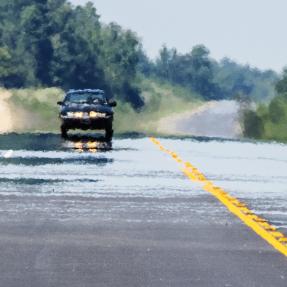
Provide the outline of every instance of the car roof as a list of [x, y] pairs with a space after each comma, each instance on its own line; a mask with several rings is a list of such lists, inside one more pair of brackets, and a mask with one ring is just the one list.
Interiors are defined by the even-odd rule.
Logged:
[[104, 95], [105, 94], [103, 90], [99, 89], [80, 89], [78, 90], [73, 89], [69, 90], [66, 94], [67, 95], [73, 94], [86, 93], [100, 94]]

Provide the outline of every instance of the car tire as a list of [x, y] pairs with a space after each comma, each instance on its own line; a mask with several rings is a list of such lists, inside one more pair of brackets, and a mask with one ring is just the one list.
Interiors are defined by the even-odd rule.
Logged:
[[110, 141], [112, 139], [113, 135], [113, 131], [112, 124], [109, 124], [105, 129], [105, 137], [107, 141]]
[[63, 138], [67, 137], [68, 129], [63, 125], [61, 125], [61, 135]]

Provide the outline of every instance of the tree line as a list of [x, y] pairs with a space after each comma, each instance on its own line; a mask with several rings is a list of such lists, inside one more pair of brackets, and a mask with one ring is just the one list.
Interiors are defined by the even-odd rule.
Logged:
[[160, 50], [158, 58], [153, 62], [143, 55], [141, 56], [140, 71], [146, 75], [153, 76], [171, 82], [177, 85], [183, 86], [197, 93], [207, 100], [232, 99], [238, 97], [242, 97], [255, 101], [259, 101], [271, 99], [275, 95], [274, 84], [278, 79], [278, 75], [272, 70], [263, 71], [246, 65], [241, 65], [227, 58], [225, 58], [219, 62], [211, 58], [209, 50], [204, 45], [197, 45], [192, 48], [191, 52], [185, 54], [181, 54], [174, 48], [168, 48], [165, 46]]
[[134, 33], [129, 30], [124, 30], [119, 26], [113, 23], [108, 25], [101, 24], [96, 9], [91, 2], [83, 6], [73, 6], [65, 0], [1, 0], [0, 5], [0, 84], [8, 88], [57, 86], [64, 89], [73, 88], [103, 88], [109, 96], [117, 95], [125, 101], [129, 102], [135, 107], [141, 107], [143, 103], [136, 81], [136, 67], [138, 60], [138, 51], [140, 47], [140, 42]]
[[240, 65], [226, 58], [218, 62], [211, 58], [209, 51], [204, 45], [194, 46], [191, 51], [185, 54], [181, 54], [174, 48], [163, 46], [156, 60], [150, 60], [143, 50], [141, 42], [134, 32], [122, 29], [119, 25], [112, 23], [107, 25], [100, 22], [100, 18], [94, 5], [90, 2], [82, 6], [74, 6], [66, 0], [0, 0], [0, 85], [9, 88], [36, 87], [45, 87], [56, 86], [64, 89], [75, 88], [103, 88], [110, 97], [115, 96], [137, 109], [141, 108], [145, 104], [141, 94], [141, 76], [159, 79], [174, 85], [182, 86], [206, 100], [230, 99], [235, 97], [246, 98], [254, 100], [265, 100], [274, 97], [274, 84], [278, 79], [278, 75], [272, 71], [263, 71], [247, 66]]
[[269, 139], [283, 141], [287, 142], [287, 69], [285, 69], [283, 73], [282, 78], [277, 82], [275, 87], [277, 94], [268, 104], [260, 103], [255, 110], [251, 109], [247, 109], [244, 113], [244, 128], [245, 136], [258, 139]]

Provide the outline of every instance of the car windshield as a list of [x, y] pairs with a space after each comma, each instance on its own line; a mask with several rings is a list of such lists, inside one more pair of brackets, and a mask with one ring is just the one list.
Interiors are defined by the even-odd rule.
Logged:
[[65, 101], [76, 103], [95, 103], [99, 102], [102, 103], [106, 102], [106, 100], [103, 94], [89, 93], [73, 93], [67, 95]]

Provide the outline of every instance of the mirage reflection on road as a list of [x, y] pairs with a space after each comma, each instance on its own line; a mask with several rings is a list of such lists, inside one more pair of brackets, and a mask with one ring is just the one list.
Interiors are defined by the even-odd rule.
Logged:
[[112, 141], [108, 139], [107, 141], [105, 137], [97, 137], [89, 135], [71, 135], [64, 137], [63, 147], [69, 149], [74, 149], [75, 151], [84, 152], [90, 152], [94, 153], [99, 151], [103, 152], [106, 151], [110, 151], [112, 148]]

